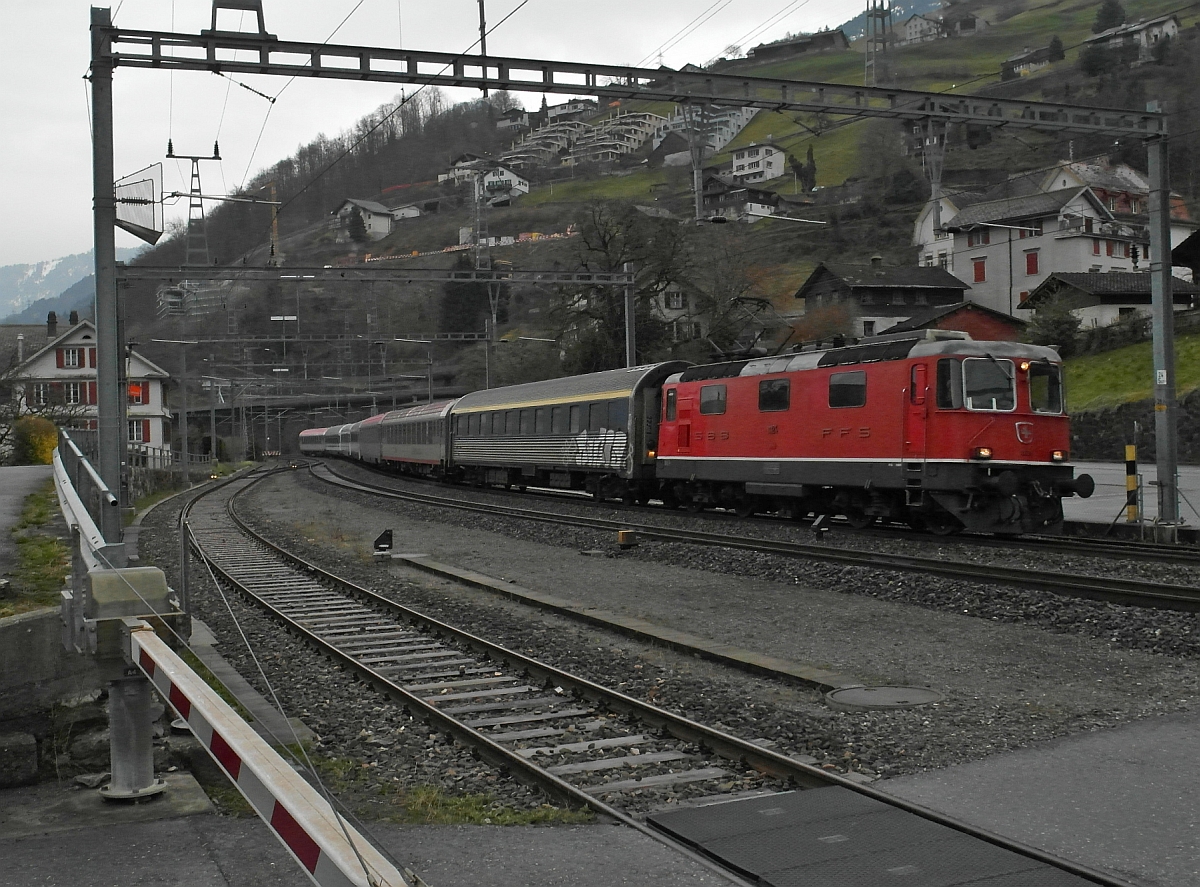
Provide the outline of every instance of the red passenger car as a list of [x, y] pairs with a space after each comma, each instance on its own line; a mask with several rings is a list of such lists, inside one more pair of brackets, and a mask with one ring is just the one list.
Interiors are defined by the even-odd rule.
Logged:
[[688, 368], [665, 382], [656, 470], [664, 500], [697, 507], [729, 506], [744, 514], [772, 510], [795, 514], [841, 514], [860, 527], [882, 518], [949, 533], [962, 529], [991, 533], [1052, 532], [1062, 527], [1061, 497], [1092, 494], [1093, 484], [1089, 476], [1073, 477], [1059, 356], [1050, 348], [1007, 342], [974, 342], [960, 332], [920, 331], [839, 348]]

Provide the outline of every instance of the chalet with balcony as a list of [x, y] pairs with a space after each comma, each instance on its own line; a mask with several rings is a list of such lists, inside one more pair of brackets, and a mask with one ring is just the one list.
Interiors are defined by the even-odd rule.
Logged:
[[795, 299], [803, 299], [806, 312], [828, 307], [841, 306], [849, 308], [857, 317], [855, 335], [876, 335], [933, 308], [958, 305], [965, 301], [964, 292], [971, 288], [941, 267], [886, 266], [877, 257], [868, 265], [820, 263], [795, 294]]
[[[73, 311], [70, 326], [60, 334], [55, 313], [50, 311], [46, 327], [24, 327], [5, 344], [15, 349], [11, 359], [14, 369], [10, 377], [13, 398], [18, 403], [18, 414], [44, 415], [63, 428], [96, 429], [98, 421], [97, 360], [96, 329], [90, 320], [79, 321]], [[127, 359], [127, 438], [133, 450], [158, 451], [170, 449], [167, 425], [171, 417], [164, 400], [164, 387], [170, 378], [168, 373], [135, 351], [130, 350]]]

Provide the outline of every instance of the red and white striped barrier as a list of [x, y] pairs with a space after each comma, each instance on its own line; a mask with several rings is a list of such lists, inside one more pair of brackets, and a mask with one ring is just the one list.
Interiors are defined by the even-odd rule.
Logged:
[[147, 626], [130, 631], [131, 660], [144, 672], [164, 699], [169, 701], [244, 796], [314, 882], [321, 887], [412, 887], [406, 879], [350, 825], [337, 820], [329, 803], [298, 774]]

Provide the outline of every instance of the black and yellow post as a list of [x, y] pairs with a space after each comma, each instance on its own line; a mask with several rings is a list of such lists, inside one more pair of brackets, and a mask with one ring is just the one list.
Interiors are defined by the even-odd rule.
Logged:
[[1139, 521], [1138, 485], [1137, 466], [1137, 444], [1129, 444], [1125, 446], [1126, 486], [1126, 519], [1128, 523], [1135, 523]]

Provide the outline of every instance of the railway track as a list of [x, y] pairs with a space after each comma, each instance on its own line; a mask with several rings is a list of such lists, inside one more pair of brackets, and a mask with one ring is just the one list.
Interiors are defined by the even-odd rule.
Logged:
[[343, 579], [273, 544], [239, 519], [234, 501], [269, 472], [232, 479], [195, 499], [184, 511], [191, 546], [218, 578], [430, 726], [472, 748], [479, 757], [569, 806], [587, 807], [665, 843], [737, 884], [749, 883], [740, 876], [646, 822], [642, 815], [686, 795], [708, 801], [820, 788], [840, 788], [887, 807], [942, 826], [1092, 883], [1120, 887], [1121, 882], [947, 817], [910, 805], [831, 773], [602, 686], [423, 615], [376, 592]]
[[914, 555], [870, 551], [717, 532], [673, 528], [627, 520], [620, 521], [488, 503], [377, 486], [352, 479], [337, 473], [326, 462], [308, 466], [314, 477], [339, 487], [372, 495], [422, 504], [616, 533], [622, 530], [631, 531], [643, 540], [716, 546], [879, 569], [907, 571], [991, 584], [1009, 584], [1025, 590], [1036, 589], [1051, 593], [1133, 606], [1200, 612], [1200, 587], [1081, 574], [1059, 573]]

